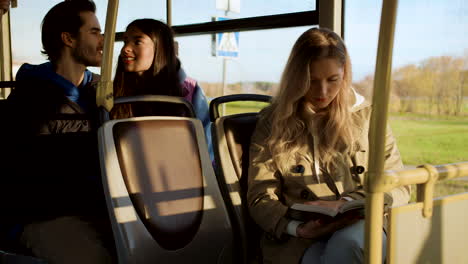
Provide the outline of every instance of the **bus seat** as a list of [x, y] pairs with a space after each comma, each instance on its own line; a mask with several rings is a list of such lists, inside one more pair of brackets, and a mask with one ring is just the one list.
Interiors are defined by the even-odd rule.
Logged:
[[0, 99], [0, 113], [5, 113], [7, 110], [7, 105], [8, 103], [6, 99]]
[[229, 115], [220, 117], [218, 108], [221, 104], [236, 101], [249, 101], [270, 102], [271, 96], [248, 94], [238, 94], [220, 97], [213, 99], [210, 104], [210, 118], [213, 123], [212, 130], [216, 169], [219, 184], [231, 215], [236, 236], [236, 245], [243, 254], [242, 259], [242, 263], [261, 262], [261, 257], [258, 243], [260, 239], [261, 231], [249, 216], [246, 204], [246, 196], [249, 161], [248, 152], [249, 154], [250, 139], [254, 131], [258, 117], [258, 113], [245, 113]]
[[113, 230], [119, 263], [148, 263], [152, 262], [177, 263], [233, 263], [233, 233], [229, 216], [220, 192], [208, 153], [201, 121], [194, 118], [167, 116], [148, 116], [106, 121], [101, 127], [98, 132], [103, 183]]
[[[141, 116], [175, 116], [196, 117], [192, 104], [188, 101], [180, 97], [160, 95], [140, 95], [136, 96], [120, 97], [114, 100], [114, 104], [117, 108], [120, 105], [131, 104], [138, 107], [138, 106], [142, 108], [137, 115], [132, 116], [134, 117]], [[108, 112], [101, 108], [100, 117], [101, 124], [111, 119]]]
[[21, 255], [5, 252], [0, 250], [0, 263], [5, 264], [46, 264], [48, 263], [44, 260], [32, 257], [31, 256]]
[[[19, 239], [24, 225], [32, 222], [46, 220], [65, 215], [77, 215], [95, 218], [99, 216], [107, 217], [100, 181], [100, 171], [96, 132], [81, 132], [61, 134], [28, 135], [27, 139], [19, 136], [23, 134], [20, 128], [11, 125], [12, 118], [15, 118], [15, 108], [9, 100], [0, 100], [0, 110], [1, 124], [0, 137], [4, 141], [0, 150], [0, 178], [2, 182], [0, 190], [0, 208], [2, 215], [0, 222], [0, 263], [45, 263], [44, 261], [31, 257], [32, 252], [21, 244]], [[62, 118], [79, 119], [84, 118], [82, 114], [59, 115]], [[80, 166], [70, 167], [70, 160], [80, 161]]]
[[0, 81], [0, 98], [5, 99], [7, 98], [11, 91], [12, 88], [13, 90], [16, 86], [16, 82], [14, 81]]
[[[1, 129], [4, 129], [5, 124], [6, 120], [6, 116], [8, 112], [8, 100], [4, 99], [0, 99], [0, 119], [1, 125], [2, 123]], [[1, 130], [0, 133], [1, 135]]]
[[1, 89], [8, 88], [15, 88], [16, 86], [16, 81], [0, 81], [0, 87]]

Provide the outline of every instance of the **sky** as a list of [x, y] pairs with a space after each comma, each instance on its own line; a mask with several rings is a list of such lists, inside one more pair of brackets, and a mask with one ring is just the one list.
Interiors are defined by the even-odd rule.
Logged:
[[[393, 57], [393, 68], [411, 64], [417, 64], [428, 57], [441, 56], [468, 56], [468, 0], [453, 0], [449, 1], [439, 0], [399, 0]], [[380, 16], [381, 1], [362, 0], [347, 0], [346, 18], [345, 22], [348, 26], [345, 33], [345, 41], [348, 47], [353, 64], [354, 79], [359, 79], [374, 72], [378, 38], [378, 31]], [[366, 2], [366, 4], [358, 6], [352, 4]]]
[[[413, 63], [418, 63], [429, 57], [446, 55], [453, 56], [468, 55], [468, 0], [399, 0], [393, 63], [394, 68]], [[291, 49], [295, 41], [308, 27], [241, 32], [239, 38], [239, 58], [227, 60], [227, 83], [259, 81], [278, 82]], [[345, 10], [345, 42], [349, 50], [353, 66], [353, 78], [357, 81], [374, 72], [377, 47], [381, 0], [347, 0]], [[13, 59], [17, 63], [40, 63], [46, 60], [41, 54], [40, 31], [40, 23], [46, 12], [60, 0], [20, 0], [17, 9], [11, 10], [12, 24]], [[202, 82], [221, 82], [223, 59], [211, 56], [212, 43], [210, 35], [177, 37], [180, 46], [180, 58], [187, 73], [194, 78]], [[241, 13], [227, 13], [230, 18], [238, 18], [315, 10], [315, 0], [241, 0]], [[224, 11], [215, 9], [215, 0], [172, 0], [173, 18], [173, 25], [208, 22], [215, 16], [225, 16]], [[121, 0], [118, 14], [117, 31], [123, 31], [126, 25], [135, 19], [147, 17], [165, 21], [166, 0]], [[98, 18], [104, 31], [107, 0], [96, 0]], [[116, 43], [114, 57], [117, 56], [122, 44]]]

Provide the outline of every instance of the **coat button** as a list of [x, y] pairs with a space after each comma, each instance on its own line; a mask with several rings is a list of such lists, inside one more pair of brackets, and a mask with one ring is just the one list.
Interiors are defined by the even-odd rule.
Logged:
[[293, 167], [292, 172], [295, 173], [304, 173], [305, 170], [304, 166], [300, 165], [296, 165], [298, 166]]
[[304, 189], [304, 190], [301, 191], [300, 196], [302, 199], [307, 199], [309, 195], [309, 191]]
[[355, 174], [361, 174], [365, 172], [365, 168], [362, 166], [355, 166], [351, 168], [351, 172]]

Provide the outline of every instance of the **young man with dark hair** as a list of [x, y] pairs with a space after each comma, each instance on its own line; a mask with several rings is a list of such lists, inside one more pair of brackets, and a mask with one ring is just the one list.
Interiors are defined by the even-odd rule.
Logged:
[[[83, 110], [87, 110], [91, 101], [94, 105], [94, 98], [90, 98], [86, 97], [90, 84], [95, 84], [98, 76], [94, 75], [85, 68], [88, 66], [100, 66], [102, 57], [103, 38], [101, 34], [101, 29], [95, 13], [95, 4], [91, 1], [82, 1], [72, 0], [59, 3], [50, 10], [46, 15], [42, 23], [42, 33], [43, 53], [47, 55], [50, 61], [46, 63], [38, 65], [23, 64], [17, 74], [16, 79], [21, 85], [25, 82], [38, 81], [60, 87], [67, 98], [71, 101], [79, 105]], [[20, 89], [25, 86], [26, 90], [17, 89], [11, 96], [15, 98], [17, 94], [26, 92], [29, 94], [33, 90], [43, 90], [41, 89], [29, 89], [29, 85], [19, 86]], [[91, 94], [94, 96], [94, 90]]]
[[87, 70], [87, 66], [100, 66], [102, 58], [103, 38], [100, 25], [96, 16], [94, 2], [86, 0], [68, 0], [55, 5], [46, 15], [42, 23], [42, 36], [43, 52], [50, 61], [39, 65], [23, 64], [16, 75], [17, 86], [8, 98], [11, 116], [9, 128], [11, 132], [11, 155], [16, 162], [12, 162], [18, 195], [14, 199], [17, 205], [15, 211], [20, 227], [16, 226], [16, 236], [36, 256], [44, 259], [51, 263], [111, 263], [111, 257], [102, 240], [102, 229], [96, 228], [97, 223], [106, 223], [107, 213], [100, 180], [96, 136], [96, 87], [99, 76]]

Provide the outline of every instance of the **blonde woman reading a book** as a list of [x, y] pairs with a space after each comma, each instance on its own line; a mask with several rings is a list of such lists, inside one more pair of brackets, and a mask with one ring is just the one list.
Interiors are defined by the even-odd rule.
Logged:
[[[364, 217], [361, 210], [340, 210], [343, 204], [353, 200], [365, 200], [366, 194], [363, 189], [363, 176], [367, 167], [369, 148], [368, 136], [371, 107], [368, 102], [351, 88], [351, 63], [346, 47], [338, 35], [326, 29], [313, 28], [303, 33], [295, 43], [282, 76], [278, 94], [273, 100], [272, 104], [261, 112], [251, 143], [247, 200], [250, 214], [254, 220], [264, 232], [261, 242], [264, 263], [363, 263]], [[334, 217], [325, 216], [298, 220], [291, 211], [303, 208], [293, 204], [301, 204], [332, 209], [341, 213]], [[399, 169], [403, 167], [397, 146], [389, 128], [387, 128], [385, 162], [385, 169]], [[385, 194], [385, 205], [390, 206], [407, 203], [411, 192], [408, 188], [402, 187]], [[384, 251], [386, 237], [382, 230]]]

